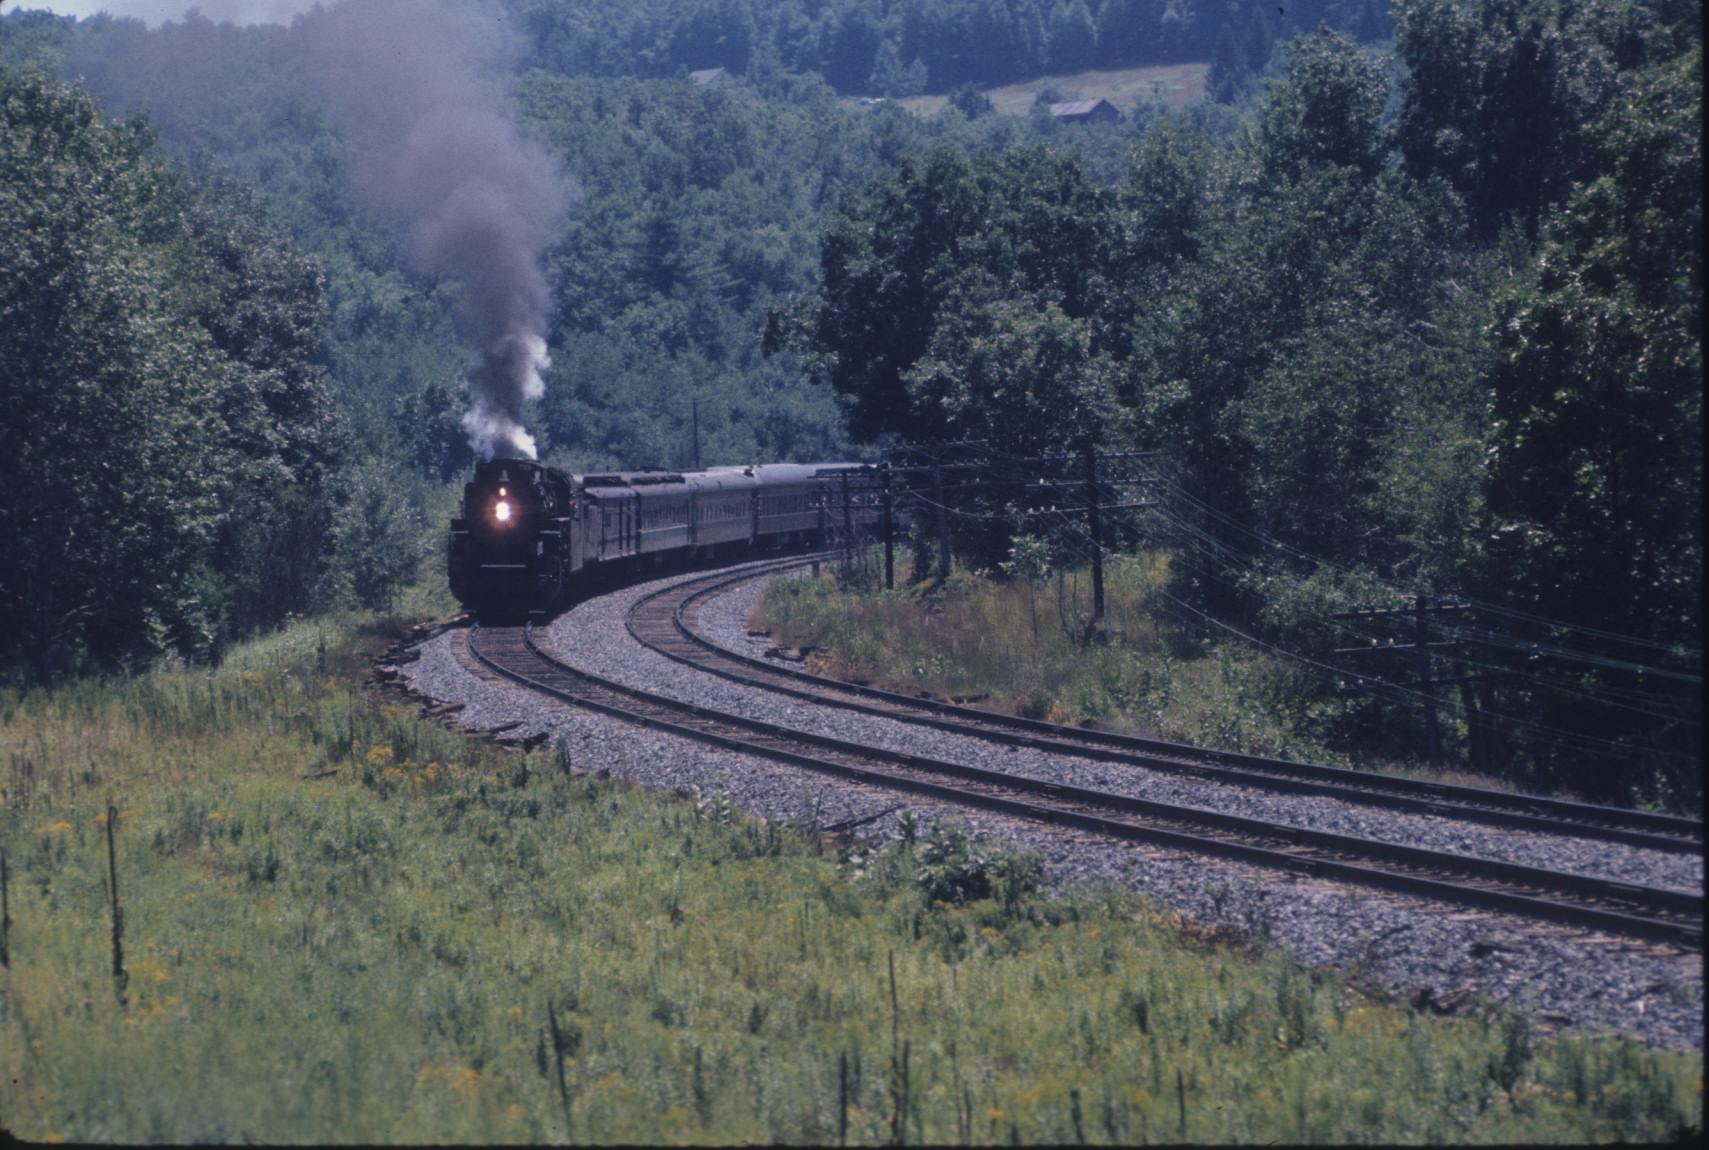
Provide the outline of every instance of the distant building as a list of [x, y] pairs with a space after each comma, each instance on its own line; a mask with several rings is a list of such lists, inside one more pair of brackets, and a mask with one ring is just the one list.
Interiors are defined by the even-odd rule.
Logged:
[[719, 86], [733, 82], [734, 78], [723, 66], [715, 68], [693, 71], [688, 74], [688, 79], [697, 86], [710, 87]]
[[1122, 119], [1121, 113], [1109, 100], [1101, 99], [1085, 100], [1051, 104], [1049, 108], [1051, 115], [1059, 121], [1068, 122], [1116, 123]]

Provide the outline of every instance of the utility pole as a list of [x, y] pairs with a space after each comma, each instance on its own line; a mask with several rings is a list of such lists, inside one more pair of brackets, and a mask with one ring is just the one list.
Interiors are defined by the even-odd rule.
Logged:
[[1105, 610], [1101, 525], [1097, 478], [1097, 457], [1093, 447], [1089, 444], [1085, 449], [1084, 456], [1086, 473], [1088, 524], [1092, 549], [1092, 589], [1093, 603], [1092, 622], [1095, 625], [1103, 620]]
[[894, 535], [893, 504], [891, 486], [891, 466], [888, 461], [879, 465], [882, 484], [882, 506], [884, 541], [884, 555], [885, 587], [887, 591], [894, 589]]
[[701, 469], [700, 442], [698, 427], [698, 410], [699, 402], [697, 398], [691, 400], [691, 432], [692, 454], [692, 470], [697, 471]]
[[842, 548], [845, 558], [845, 562], [852, 560], [854, 541], [850, 500], [849, 476], [846, 470], [841, 473], [841, 493], [843, 509], [843, 543]]
[[[1470, 610], [1470, 604], [1462, 602], [1434, 602], [1429, 595], [1416, 594], [1410, 607], [1364, 608], [1331, 614], [1328, 618], [1341, 620], [1410, 617], [1413, 641], [1409, 644], [1378, 643], [1374, 640], [1367, 646], [1335, 649], [1334, 654], [1364, 654], [1376, 651], [1413, 651], [1417, 680], [1410, 683], [1390, 683], [1379, 680], [1369, 681], [1377, 687], [1396, 687], [1420, 691], [1424, 698], [1425, 739], [1429, 765], [1434, 770], [1441, 769], [1441, 759], [1438, 687], [1471, 681], [1482, 676], [1469, 676], [1452, 679], [1437, 680], [1432, 677], [1434, 668], [1430, 648], [1456, 645], [1447, 641], [1430, 642], [1428, 616]], [[1353, 689], [1369, 689], [1363, 685]]]
[[1429, 596], [1418, 594], [1414, 601], [1413, 624], [1414, 647], [1418, 681], [1425, 686], [1425, 729], [1429, 764], [1432, 770], [1440, 770], [1440, 741], [1438, 711], [1438, 698], [1432, 682], [1432, 660], [1429, 652], [1427, 614], [1430, 604]]
[[939, 546], [939, 583], [947, 583], [951, 573], [951, 553], [942, 470], [938, 457], [934, 456], [931, 471], [934, 495], [936, 524]]

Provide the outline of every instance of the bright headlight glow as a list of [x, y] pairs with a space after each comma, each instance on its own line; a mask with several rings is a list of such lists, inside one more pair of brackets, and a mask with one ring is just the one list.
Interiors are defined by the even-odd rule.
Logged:
[[511, 517], [511, 507], [508, 501], [500, 499], [495, 506], [494, 516], [500, 523], [508, 522]]

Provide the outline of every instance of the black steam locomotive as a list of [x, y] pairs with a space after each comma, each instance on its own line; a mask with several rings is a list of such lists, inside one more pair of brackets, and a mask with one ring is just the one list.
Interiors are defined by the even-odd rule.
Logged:
[[465, 485], [460, 514], [451, 521], [448, 568], [451, 591], [465, 607], [488, 616], [549, 609], [579, 583], [602, 574], [665, 566], [671, 562], [824, 544], [835, 535], [872, 528], [880, 516], [876, 471], [858, 464], [773, 464], [682, 473], [654, 469], [575, 476], [529, 460], [496, 459], [477, 463], [472, 481]]

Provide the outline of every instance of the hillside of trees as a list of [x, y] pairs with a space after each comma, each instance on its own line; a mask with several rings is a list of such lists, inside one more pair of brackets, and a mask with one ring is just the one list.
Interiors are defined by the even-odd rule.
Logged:
[[[1519, 614], [1471, 648], [1491, 673], [1461, 687], [1473, 709], [1526, 713], [1559, 737], [1519, 766], [1539, 783], [1570, 777], [1592, 794], [1611, 755], [1655, 759], [1659, 793], [1691, 786], [1701, 583], [1701, 13], [1685, 0], [1405, 0], [1287, 6], [1181, 0], [815, 0], [616, 3], [503, 0], [523, 34], [505, 90], [525, 135], [543, 143], [579, 185], [579, 204], [545, 245], [553, 361], [530, 421], [547, 460], [573, 468], [686, 464], [693, 401], [707, 463], [848, 455], [901, 439], [979, 438], [1010, 454], [1084, 446], [1157, 449], [1173, 492], [1165, 528], [1180, 549], [1180, 602], [1282, 649], [1317, 654], [1336, 644], [1335, 610], [1408, 592], [1472, 595]], [[0, 362], [11, 407], [0, 454], [0, 526], [19, 541], [0, 566], [0, 615], [16, 675], [120, 665], [169, 654], [201, 658], [285, 613], [346, 601], [384, 604], [432, 548], [450, 484], [468, 464], [453, 286], [408, 271], [396, 236], [352, 202], [340, 132], [297, 76], [300, 28], [66, 19], [13, 11], [1, 19]], [[1211, 101], [1171, 116], [1158, 106], [1108, 126], [991, 115], [976, 88], [1057, 69], [1187, 58], [1211, 61]], [[1298, 699], [1355, 738], [1380, 738], [1380, 703], [1329, 696], [1302, 680]], [[842, 97], [929, 88], [957, 94], [932, 120]], [[1010, 539], [987, 522], [957, 546], [994, 569]], [[684, 73], [717, 65], [737, 81], [700, 88]], [[1066, 536], [1048, 541], [1063, 564], [1084, 544]]]
[[[909, 159], [839, 209], [826, 228], [818, 294], [778, 326], [842, 398], [857, 438], [978, 439], [1013, 457], [1049, 450], [1153, 448], [1165, 475], [1148, 531], [1177, 548], [1177, 599], [1195, 617], [1253, 634], [1287, 652], [1323, 653], [1348, 640], [1335, 612], [1410, 592], [1473, 596], [1494, 606], [1479, 627], [1461, 629], [1466, 713], [1510, 716], [1540, 734], [1504, 765], [1523, 781], [1611, 798], [1645, 770], [1662, 796], [1695, 795], [1700, 714], [1702, 193], [1700, 17], [1691, 5], [1409, 2], [1394, 5], [1398, 33], [1392, 58], [1326, 30], [1293, 41], [1249, 124], [1225, 147], [1169, 122], [1146, 134], [1114, 187], [1073, 156], [1037, 147], [979, 156], [939, 147]], [[1398, 730], [1380, 700], [1351, 701], [1302, 674], [1297, 705], [1318, 708], [1348, 736]], [[967, 562], [997, 568], [1010, 546], [999, 497], [956, 529]], [[1059, 563], [1084, 558], [1078, 520], [1052, 532]]]

